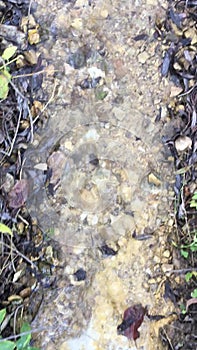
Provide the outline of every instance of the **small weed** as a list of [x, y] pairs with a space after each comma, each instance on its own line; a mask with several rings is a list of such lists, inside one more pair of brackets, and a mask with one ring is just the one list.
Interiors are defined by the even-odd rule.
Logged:
[[15, 58], [10, 61], [11, 58], [15, 55], [17, 48], [16, 46], [10, 46], [4, 50], [0, 58], [1, 62], [2, 60], [2, 64], [0, 67], [0, 100], [3, 100], [7, 98], [9, 90], [9, 84], [11, 80], [12, 77], [10, 73], [9, 74], [9, 69], [8, 65], [17, 60], [17, 58]]
[[192, 239], [190, 243], [181, 245], [181, 249], [180, 251], [182, 256], [186, 259], [188, 258], [189, 254], [189, 252], [196, 252], [197, 250], [197, 231], [195, 232], [194, 233]]
[[195, 208], [197, 211], [197, 192], [194, 192], [194, 193], [191, 200], [190, 205], [191, 208]]
[[181, 304], [180, 306], [181, 314], [185, 315], [187, 312], [186, 308], [184, 304]]
[[196, 290], [195, 288], [191, 294], [192, 299], [193, 298], [197, 298], [197, 289]]
[[[25, 322], [24, 322], [21, 327], [20, 332], [21, 336], [15, 341], [6, 340], [2, 339], [1, 335], [0, 333], [0, 349], [1, 350], [40, 350], [39, 348], [33, 347], [30, 346], [31, 336], [31, 328], [29, 324]], [[0, 332], [1, 333], [1, 329], [4, 321], [6, 317], [6, 310], [5, 308], [1, 310], [0, 311]]]
[[185, 278], [186, 282], [188, 282], [194, 277], [196, 277], [197, 279], [197, 272], [196, 271], [193, 271], [186, 273]]

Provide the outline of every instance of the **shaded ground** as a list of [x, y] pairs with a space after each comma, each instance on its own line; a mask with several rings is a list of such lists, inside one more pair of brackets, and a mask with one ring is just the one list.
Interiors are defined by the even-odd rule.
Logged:
[[[70, 349], [85, 346], [89, 348], [127, 348], [129, 343], [126, 338], [117, 334], [117, 327], [121, 322], [123, 312], [130, 304], [142, 302], [152, 316], [165, 316], [156, 322], [145, 317], [138, 344], [143, 349], [154, 349], [160, 327], [162, 343], [156, 347], [184, 349], [195, 346], [194, 311], [194, 300], [188, 307], [186, 315], [175, 325], [163, 327], [175, 318], [172, 312], [180, 313], [181, 298], [191, 299], [191, 293], [195, 287], [195, 273], [191, 276], [187, 294], [181, 292], [185, 272], [173, 274], [171, 270], [181, 270], [184, 263], [186, 268], [195, 266], [194, 250], [183, 247], [183, 251], [189, 251], [187, 262], [175, 254], [171, 254], [172, 243], [195, 246], [196, 210], [190, 208], [190, 200], [196, 188], [195, 159], [196, 66], [195, 46], [195, 3], [185, 8], [184, 1], [168, 12], [168, 20], [164, 20], [167, 6], [151, 2], [132, 6], [125, 3], [122, 8], [117, 1], [111, 6], [110, 2], [87, 3], [82, 1], [63, 3], [59, 1], [53, 3], [55, 11], [50, 11], [46, 20], [46, 3], [38, 1], [36, 17], [41, 26], [40, 34], [42, 41], [39, 48], [43, 64], [48, 66], [48, 77], [43, 84], [49, 96], [56, 96], [55, 102], [50, 109], [49, 123], [44, 131], [34, 136], [33, 146], [24, 153], [26, 142], [32, 139], [37, 123], [44, 120], [41, 113], [35, 113], [35, 124], [29, 117], [28, 101], [36, 100], [36, 88], [32, 90], [32, 81], [25, 79], [25, 92], [30, 97], [15, 102], [23, 119], [29, 123], [20, 134], [17, 129], [17, 116], [13, 125], [7, 124], [4, 116], [2, 127], [5, 135], [7, 130], [15, 130], [16, 138], [13, 149], [16, 154], [10, 165], [10, 156], [3, 160], [2, 185], [3, 205], [1, 220], [6, 224], [18, 226], [14, 231], [14, 240], [17, 265], [22, 260], [27, 263], [23, 267], [19, 264], [19, 270], [29, 272], [31, 277], [16, 282], [16, 272], [11, 270], [11, 279], [14, 290], [7, 288], [7, 282], [3, 284], [4, 304], [11, 310], [14, 306], [8, 299], [9, 294], [19, 295], [21, 308], [26, 302], [30, 320], [37, 314], [33, 327], [43, 326], [48, 328], [39, 334], [41, 348]], [[15, 195], [17, 190], [12, 188], [14, 180], [21, 179], [22, 172], [24, 181], [31, 180], [31, 196], [25, 199], [34, 222]], [[169, 216], [170, 208], [168, 204], [174, 195], [171, 189], [173, 178], [169, 173], [172, 169], [173, 155], [177, 174], [175, 186], [177, 212], [175, 237], [172, 236], [173, 215]], [[74, 175], [74, 179], [60, 173], [54, 173], [60, 158]], [[88, 172], [93, 184], [97, 184], [98, 193], [84, 186], [82, 174]], [[43, 232], [50, 229], [61, 247], [61, 255], [56, 253], [60, 248], [45, 239]], [[161, 57], [162, 47], [157, 41], [158, 37], [162, 39], [166, 51], [162, 65]], [[37, 60], [29, 71], [42, 70], [41, 60]], [[173, 333], [174, 327], [179, 329], [183, 338], [177, 340]], [[172, 97], [182, 91], [186, 92], [180, 102]], [[109, 193], [108, 201], [103, 203], [102, 194], [107, 189]], [[181, 35], [182, 23], [193, 31], [187, 35], [186, 29]], [[165, 137], [166, 151], [161, 144], [161, 131]], [[102, 187], [95, 181], [100, 176], [106, 185]], [[4, 257], [2, 279], [7, 280]], [[79, 339], [64, 341], [66, 337], [81, 335]], [[49, 84], [55, 71], [55, 89]], [[183, 55], [188, 63], [183, 70], [182, 63]], [[44, 288], [44, 301], [38, 314], [37, 310], [43, 297]], [[30, 264], [23, 256], [32, 259], [32, 252], [34, 264]], [[4, 336], [9, 335], [13, 331], [7, 327]], [[2, 103], [5, 114], [5, 103], [10, 104], [9, 98]], [[12, 246], [7, 236], [4, 245]], [[4, 135], [3, 148], [5, 151], [7, 139]], [[164, 77], [161, 83], [158, 68]], [[192, 335], [188, 346], [187, 333]], [[10, 93], [19, 96], [14, 88]], [[170, 84], [166, 78], [167, 74], [171, 76]], [[8, 189], [4, 186], [9, 176]], [[72, 198], [66, 188], [71, 188]], [[41, 231], [36, 224], [37, 219], [41, 227]], [[31, 294], [35, 281], [37, 286]], [[172, 99], [165, 107], [170, 95]], [[39, 98], [44, 95], [40, 89]], [[63, 178], [63, 185], [57, 181]], [[62, 221], [66, 215], [69, 221]], [[28, 294], [21, 294], [27, 288]], [[42, 112], [43, 104], [38, 106]], [[25, 145], [21, 148], [21, 139]], [[19, 81], [19, 88], [24, 85]], [[133, 155], [128, 160], [127, 154]], [[113, 184], [108, 190], [108, 183]], [[189, 14], [189, 25], [186, 20]]]

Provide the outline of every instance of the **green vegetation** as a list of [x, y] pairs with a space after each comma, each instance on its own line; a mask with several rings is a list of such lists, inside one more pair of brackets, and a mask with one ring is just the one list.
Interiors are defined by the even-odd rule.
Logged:
[[[29, 324], [25, 322], [24, 322], [21, 327], [20, 332], [20, 336], [16, 341], [4, 340], [2, 338], [0, 334], [0, 350], [39, 350], [38, 348], [30, 346], [31, 336], [31, 328]], [[0, 311], [0, 330], [6, 317], [6, 310], [5, 308], [1, 310]]]
[[0, 99], [3, 100], [8, 96], [9, 88], [9, 84], [10, 82], [12, 77], [10, 73], [9, 74], [9, 69], [8, 65], [17, 60], [17, 58], [15, 58], [10, 61], [11, 58], [15, 55], [17, 48], [16, 46], [10, 46], [4, 50], [1, 56], [1, 60], [3, 63], [1, 67], [0, 65]]
[[197, 192], [194, 192], [193, 197], [192, 195], [192, 199], [190, 205], [191, 208], [195, 208], [197, 211]]
[[192, 233], [194, 234], [191, 233], [191, 241], [190, 243], [181, 245], [181, 255], [185, 258], [187, 259], [189, 256], [189, 252], [196, 252], [197, 250], [197, 232]]
[[[182, 244], [180, 248], [181, 255], [186, 259], [188, 259], [191, 252], [192, 253], [193, 253], [197, 251], [197, 232], [196, 230], [192, 232], [190, 232], [189, 236], [189, 240], [187, 244]], [[197, 271], [193, 270], [195, 271], [190, 271], [185, 274], [185, 279], [187, 283], [189, 283], [197, 279]], [[197, 211], [197, 192], [194, 192], [194, 193], [191, 200], [190, 205], [191, 208], [195, 208]], [[187, 308], [184, 306], [186, 305], [181, 304], [180, 306], [182, 315], [187, 313]], [[191, 293], [191, 298], [197, 298], [197, 288], [195, 288]]]

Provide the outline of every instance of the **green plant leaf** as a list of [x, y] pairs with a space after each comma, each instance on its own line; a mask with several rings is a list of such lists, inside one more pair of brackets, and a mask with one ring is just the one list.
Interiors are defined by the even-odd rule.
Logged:
[[180, 251], [182, 256], [186, 259], [187, 259], [189, 255], [188, 251], [181, 249], [181, 251]]
[[197, 289], [196, 290], [195, 288], [191, 294], [192, 299], [193, 298], [197, 298]]
[[197, 192], [195, 192], [192, 197], [190, 204], [191, 209], [192, 208], [196, 208], [197, 210]]
[[12, 56], [16, 53], [17, 47], [18, 46], [9, 46], [9, 47], [5, 49], [2, 55], [2, 57], [4, 60], [8, 60], [12, 57], [14, 57]]
[[193, 272], [188, 272], [187, 274], [186, 272], [185, 278], [186, 282], [189, 282], [190, 280], [193, 276]]
[[197, 201], [193, 201], [193, 199], [190, 204], [191, 209], [192, 208], [196, 208], [197, 210]]
[[1, 341], [0, 344], [0, 350], [11, 350], [15, 349], [16, 346], [14, 342], [6, 340], [5, 341]]
[[197, 192], [195, 192], [192, 197], [193, 200], [197, 200]]
[[182, 314], [186, 314], [187, 313], [186, 308], [184, 304], [181, 304], [180, 306], [181, 312]]
[[0, 223], [0, 232], [3, 233], [7, 233], [12, 236], [13, 234], [10, 228], [6, 225], [2, 223]]
[[11, 76], [7, 70], [7, 69], [2, 70], [4, 71], [0, 71], [0, 99], [2, 99], [2, 100], [6, 98], [8, 94], [9, 90], [9, 81], [11, 80]]
[[195, 245], [191, 245], [190, 249], [192, 252], [196, 252], [197, 250], [197, 246], [195, 242]]
[[0, 311], [0, 326], [3, 321], [5, 317], [6, 313], [6, 309], [5, 308], [1, 310]]
[[[28, 346], [30, 342], [31, 338], [31, 333], [29, 333], [29, 334], [21, 336], [16, 342], [16, 344], [17, 350], [21, 350], [21, 349], [25, 350]], [[21, 333], [25, 332], [29, 332], [31, 329], [30, 325], [29, 324], [25, 322], [22, 326], [20, 331]]]

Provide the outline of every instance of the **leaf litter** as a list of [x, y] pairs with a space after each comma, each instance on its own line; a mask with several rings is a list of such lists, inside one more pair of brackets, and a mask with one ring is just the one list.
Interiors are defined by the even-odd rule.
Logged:
[[[21, 179], [21, 173], [25, 161], [24, 154], [29, 142], [33, 140], [34, 132], [43, 126], [47, 119], [45, 107], [49, 100], [47, 95], [42, 89], [42, 77], [45, 73], [41, 58], [36, 46], [39, 39], [38, 34], [39, 28], [32, 16], [27, 15], [32, 11], [34, 6], [30, 1], [0, 1], [0, 16], [1, 20], [0, 31], [1, 40], [0, 59], [0, 167], [0, 266], [1, 273], [0, 298], [0, 309], [7, 311], [6, 324], [1, 331], [1, 337], [6, 338], [20, 331], [24, 317], [22, 313], [26, 313], [26, 319], [29, 323], [35, 316], [36, 311], [42, 300], [42, 289], [53, 283], [50, 277], [57, 262], [52, 250], [51, 255], [44, 259], [45, 253], [50, 246], [50, 239], [47, 244], [43, 243], [43, 233], [29, 215], [25, 207], [25, 203], [28, 197], [28, 181]], [[37, 293], [36, 289], [40, 282], [42, 286]], [[3, 347], [8, 346], [8, 342], [0, 343]], [[36, 306], [32, 306], [36, 294]], [[10, 341], [10, 346], [17, 347], [14, 343]], [[30, 28], [28, 29], [28, 18], [30, 18]], [[22, 337], [17, 344], [19, 348]], [[51, 267], [47, 271], [46, 266]], [[42, 266], [38, 264], [42, 261]]]
[[[181, 265], [187, 270], [188, 268], [195, 269], [196, 263], [196, 248], [195, 233], [197, 229], [196, 207], [191, 205], [194, 201], [197, 184], [196, 162], [197, 162], [196, 152], [197, 118], [196, 120], [197, 106], [197, 73], [196, 50], [197, 38], [196, 21], [197, 5], [196, 1], [169, 1], [167, 16], [165, 21], [161, 23], [156, 23], [156, 27], [157, 35], [163, 39], [164, 55], [163, 62], [161, 68], [161, 73], [163, 77], [167, 77], [175, 86], [174, 91], [171, 95], [173, 99], [168, 106], [168, 112], [170, 116], [170, 120], [164, 127], [164, 133], [169, 135], [167, 139], [163, 141], [169, 149], [174, 161], [174, 165], [176, 172], [174, 185], [174, 189], [176, 196], [175, 203], [176, 207], [175, 218], [174, 239], [178, 247], [182, 247], [181, 252], [185, 260], [181, 261]], [[182, 343], [181, 349], [193, 349], [196, 345], [195, 335], [196, 331], [195, 323], [196, 317], [196, 306], [190, 298], [196, 285], [196, 279], [195, 275], [191, 275], [187, 283], [171, 288], [170, 295], [176, 291], [176, 297], [185, 301], [187, 311], [183, 314], [179, 313], [179, 319], [172, 324], [161, 329], [161, 337], [166, 347], [170, 349], [174, 349]], [[171, 283], [176, 284], [173, 278], [171, 274]], [[188, 307], [191, 300], [191, 311]], [[189, 316], [191, 323], [187, 323]], [[190, 334], [189, 341], [186, 334]], [[176, 335], [173, 329], [176, 329]]]

